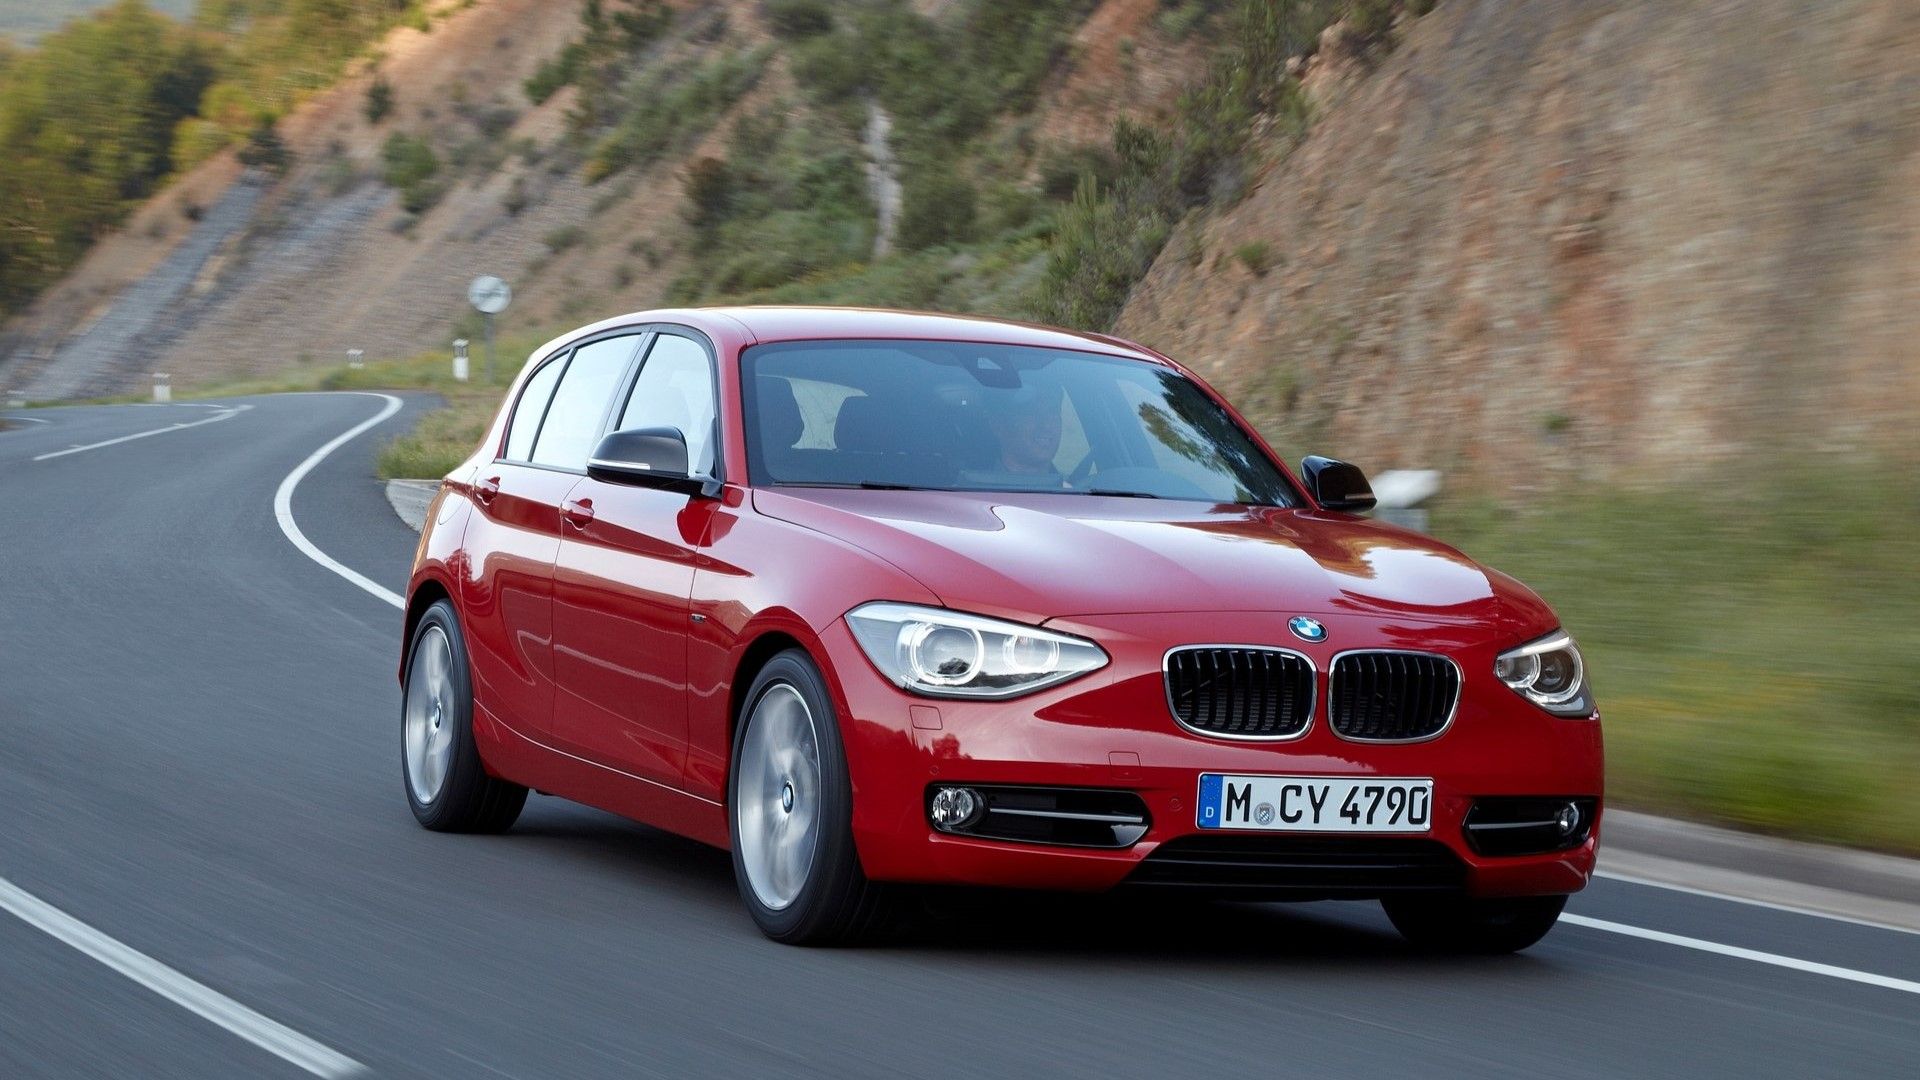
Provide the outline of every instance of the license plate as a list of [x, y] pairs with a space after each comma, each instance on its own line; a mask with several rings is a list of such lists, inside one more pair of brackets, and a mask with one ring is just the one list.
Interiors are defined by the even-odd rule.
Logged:
[[1302, 832], [1423, 833], [1430, 830], [1433, 780], [1425, 779], [1201, 774], [1196, 825], [1208, 829]]

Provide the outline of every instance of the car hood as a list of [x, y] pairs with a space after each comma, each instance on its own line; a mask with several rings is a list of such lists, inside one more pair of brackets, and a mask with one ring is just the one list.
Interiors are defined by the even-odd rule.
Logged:
[[1316, 511], [1093, 496], [790, 488], [755, 492], [756, 510], [852, 543], [915, 577], [950, 607], [1034, 622], [1090, 615], [1158, 612], [1237, 611], [1368, 615], [1402, 620], [1490, 623], [1513, 633], [1543, 632], [1556, 625], [1551, 611], [1528, 589], [1429, 537], [1362, 518]]

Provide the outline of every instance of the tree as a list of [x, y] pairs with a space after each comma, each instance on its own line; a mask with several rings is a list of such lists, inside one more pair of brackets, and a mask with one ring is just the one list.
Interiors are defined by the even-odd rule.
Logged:
[[0, 71], [0, 313], [15, 309], [79, 257], [103, 229], [111, 226], [173, 171], [173, 137], [176, 124], [193, 115], [214, 74], [214, 57], [191, 35], [136, 0], [125, 0], [47, 37], [36, 50], [12, 54]]

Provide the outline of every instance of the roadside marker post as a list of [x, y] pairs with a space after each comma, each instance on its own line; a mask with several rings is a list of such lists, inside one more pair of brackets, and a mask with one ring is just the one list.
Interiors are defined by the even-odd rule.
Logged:
[[171, 403], [170, 375], [163, 373], [153, 373], [154, 384], [153, 389], [153, 402], [158, 403]]
[[454, 339], [453, 346], [452, 375], [455, 380], [463, 383], [469, 381], [470, 375], [469, 340], [464, 338]]
[[348, 365], [350, 369], [358, 370], [364, 368], [363, 358], [364, 354], [363, 350], [358, 348], [352, 348], [347, 350]]

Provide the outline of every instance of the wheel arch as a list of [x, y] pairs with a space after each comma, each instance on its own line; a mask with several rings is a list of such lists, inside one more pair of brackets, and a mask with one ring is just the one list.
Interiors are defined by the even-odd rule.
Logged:
[[420, 620], [432, 605], [442, 599], [452, 602], [452, 592], [444, 583], [435, 578], [429, 577], [419, 581], [408, 599], [404, 620], [401, 652], [400, 677], [404, 685], [410, 660], [413, 635]]
[[773, 657], [791, 649], [800, 649], [830, 681], [831, 676], [815, 651], [786, 629], [768, 628], [752, 639], [743, 651], [735, 667], [729, 687], [727, 713], [727, 742], [729, 762], [747, 692], [762, 669]]

